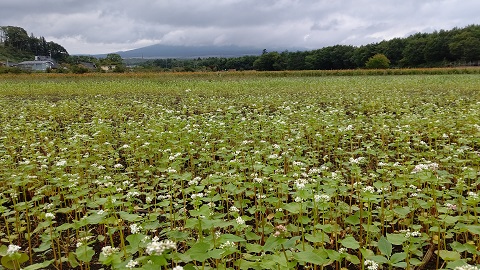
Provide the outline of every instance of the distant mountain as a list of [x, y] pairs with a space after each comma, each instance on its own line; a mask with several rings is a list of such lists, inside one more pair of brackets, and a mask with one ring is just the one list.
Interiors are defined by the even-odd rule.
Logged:
[[[221, 57], [239, 57], [249, 55], [261, 55], [264, 48], [244, 47], [236, 46], [232, 45], [228, 46], [178, 46], [157, 44], [149, 46], [126, 51], [114, 52], [125, 59], [132, 58], [148, 58], [152, 59], [171, 58], [192, 58]], [[288, 49], [283, 49], [279, 48], [271, 49], [267, 48], [268, 51], [283, 51], [287, 50], [292, 51], [292, 48]], [[95, 56], [103, 59], [106, 55], [106, 54], [96, 55]], [[305, 50], [295, 48], [294, 51], [299, 50]]]

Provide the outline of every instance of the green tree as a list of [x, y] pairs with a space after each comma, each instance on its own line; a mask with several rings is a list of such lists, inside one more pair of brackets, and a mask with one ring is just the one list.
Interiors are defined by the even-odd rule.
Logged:
[[401, 65], [405, 67], [412, 67], [425, 65], [426, 61], [425, 60], [425, 55], [424, 53], [427, 41], [426, 34], [415, 34], [407, 39], [406, 45], [403, 51], [403, 57], [401, 61]]
[[123, 64], [123, 60], [121, 56], [119, 54], [111, 53], [112, 54], [107, 54], [106, 58], [102, 59], [101, 58], [101, 63], [107, 65], [119, 65]]
[[277, 52], [264, 52], [253, 64], [254, 69], [262, 71], [269, 71], [282, 70], [283, 66], [281, 55]]
[[459, 60], [466, 61], [476, 61], [480, 59], [480, 40], [479, 36], [474, 33], [470, 31], [465, 31], [456, 35], [453, 42], [449, 44], [449, 48], [451, 53]]
[[27, 33], [23, 28], [14, 26], [2, 26], [1, 29], [5, 34], [4, 41], [5, 46], [15, 48], [15, 49], [24, 51], [29, 49], [29, 37]]
[[356, 67], [364, 67], [365, 64], [368, 59], [377, 53], [378, 53], [378, 48], [377, 50], [378, 44], [376, 43], [371, 43], [373, 44], [369, 44], [361, 46], [355, 49], [351, 58], [354, 63], [355, 63]]
[[389, 68], [390, 62], [390, 60], [383, 54], [375, 54], [375, 55], [369, 58], [365, 64], [366, 67], [370, 69], [385, 69]]

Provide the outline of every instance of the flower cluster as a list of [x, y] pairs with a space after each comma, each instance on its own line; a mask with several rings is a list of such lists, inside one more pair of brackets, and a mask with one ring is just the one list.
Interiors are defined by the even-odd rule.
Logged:
[[221, 249], [233, 247], [237, 244], [235, 242], [227, 241], [226, 242], [220, 245], [219, 248]]
[[160, 242], [158, 237], [154, 237], [151, 242], [147, 245], [146, 249], [146, 253], [150, 255], [160, 255], [165, 251], [171, 249], [176, 249], [176, 243], [172, 241], [167, 239]]
[[8, 247], [7, 251], [7, 255], [11, 255], [17, 252], [21, 249], [21, 247], [13, 244], [10, 244]]
[[283, 225], [279, 225], [275, 227], [276, 231], [273, 236], [276, 237], [280, 236], [283, 233], [287, 231], [287, 228]]
[[462, 266], [458, 266], [453, 269], [455, 270], [480, 270], [480, 267], [466, 264]]
[[133, 223], [135, 224], [131, 224], [130, 226], [130, 230], [132, 234], [136, 234], [140, 232], [141, 228], [141, 226], [138, 226], [140, 225]]
[[415, 166], [411, 173], [414, 174], [418, 173], [422, 171], [427, 170], [436, 171], [438, 169], [439, 165], [436, 163], [422, 163], [424, 164], [419, 164]]
[[110, 256], [118, 252], [119, 252], [119, 248], [109, 246], [105, 246], [104, 248], [103, 246], [101, 253], [106, 257]]
[[138, 261], [134, 260], [130, 260], [126, 266], [126, 268], [131, 269], [135, 268], [138, 264]]
[[366, 267], [366, 269], [371, 270], [377, 270], [379, 267], [378, 263], [374, 262], [376, 261], [370, 260], [365, 260], [364, 264]]
[[237, 224], [242, 225], [246, 224], [245, 223], [245, 222], [241, 216], [237, 217], [236, 220]]
[[330, 197], [329, 195], [325, 194], [317, 194], [313, 196], [315, 197], [314, 198], [315, 202], [329, 202], [331, 198]]

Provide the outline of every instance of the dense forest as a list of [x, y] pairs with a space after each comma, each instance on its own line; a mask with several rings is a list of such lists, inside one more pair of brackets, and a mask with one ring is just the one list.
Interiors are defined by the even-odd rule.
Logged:
[[66, 49], [57, 43], [50, 41], [47, 42], [43, 36], [39, 37], [35, 37], [32, 33], [30, 37], [23, 28], [15, 26], [0, 26], [0, 60], [9, 59], [14, 61], [27, 60], [33, 60], [35, 55], [50, 56], [57, 61], [60, 62], [66, 61], [69, 55]]
[[[352, 69], [376, 67], [367, 63], [378, 55], [384, 57], [385, 63], [379, 67], [402, 68], [435, 67], [479, 65], [480, 57], [480, 25], [471, 25], [463, 28], [436, 31], [432, 33], [417, 33], [404, 38], [396, 38], [362, 46], [336, 45], [308, 51], [300, 51], [292, 52], [288, 51], [280, 52], [263, 50], [259, 55], [230, 58], [214, 57], [190, 59], [158, 59], [139, 62], [135, 63], [135, 68], [143, 70], [186, 71], [252, 70], [325, 70]], [[60, 45], [53, 42], [47, 42], [43, 37], [37, 38], [32, 35], [28, 36], [27, 32], [19, 27], [7, 26], [0, 28], [0, 52], [11, 51], [24, 56], [43, 55], [51, 55], [56, 61], [72, 66], [85, 62], [93, 62], [99, 65], [110, 58], [116, 59], [117, 55], [110, 55], [105, 59], [99, 59], [89, 56], [69, 56], [68, 52]]]

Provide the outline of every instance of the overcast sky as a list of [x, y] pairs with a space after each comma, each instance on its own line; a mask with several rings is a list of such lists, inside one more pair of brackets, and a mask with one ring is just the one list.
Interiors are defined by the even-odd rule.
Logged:
[[0, 25], [20, 26], [37, 37], [43, 36], [49, 41], [53, 41], [65, 47], [70, 54], [88, 54], [107, 53], [137, 48], [155, 44], [182, 45], [226, 45], [253, 46], [261, 48], [286, 47], [298, 47], [313, 49], [339, 44], [352, 45], [360, 45], [398, 37], [405, 37], [416, 32], [429, 32], [480, 23], [480, 0], [475, 0], [0, 0]]

